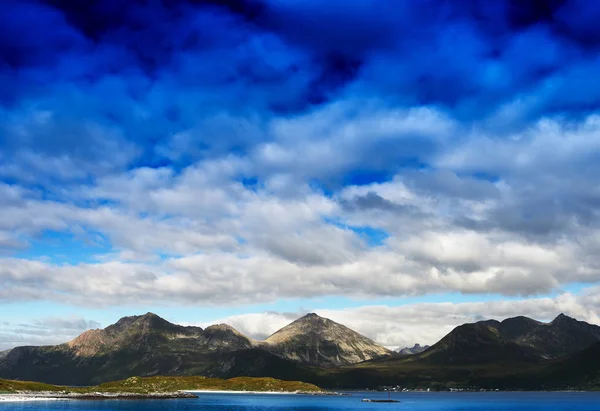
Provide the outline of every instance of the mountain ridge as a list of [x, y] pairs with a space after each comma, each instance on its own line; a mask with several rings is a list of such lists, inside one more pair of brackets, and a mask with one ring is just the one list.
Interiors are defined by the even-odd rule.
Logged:
[[[352, 348], [373, 347], [374, 352], [382, 352], [386, 349], [346, 327], [313, 314], [296, 323], [308, 325], [318, 323], [319, 337], [311, 340], [318, 349], [307, 351], [287, 341], [280, 343], [274, 337], [269, 341], [257, 341], [247, 337], [228, 324], [216, 324], [205, 328], [173, 324], [153, 313], [141, 315], [124, 317], [103, 329], [88, 330], [68, 342], [54, 346], [28, 347], [16, 347], [0, 356], [0, 376], [13, 379], [24, 379], [61, 384], [94, 384], [135, 375], [205, 375], [213, 377], [234, 377], [240, 375], [261, 377], [280, 376], [291, 378], [296, 374], [305, 375], [297, 365], [309, 365], [318, 366], [342, 363], [346, 364], [371, 358], [367, 349], [367, 355], [348, 349], [348, 339], [356, 342]], [[294, 353], [306, 351], [310, 353], [299, 361], [291, 360], [298, 356]], [[344, 341], [326, 340], [333, 333]], [[340, 338], [337, 333], [343, 331]], [[330, 354], [336, 357], [327, 358]]]
[[[68, 342], [54, 346], [18, 347], [0, 353], [0, 377], [70, 385], [90, 385], [135, 376], [163, 375], [168, 376], [203, 375], [209, 377], [229, 378], [238, 376], [269, 377], [291, 380], [302, 380], [333, 388], [375, 388], [380, 385], [400, 382], [438, 387], [454, 384], [465, 387], [475, 384], [484, 387], [541, 389], [600, 384], [600, 374], [589, 364], [596, 364], [595, 356], [600, 352], [600, 327], [562, 315], [547, 324], [522, 316], [509, 318], [502, 321], [490, 320], [460, 325], [431, 347], [420, 353], [408, 356], [392, 352], [343, 325], [311, 313], [292, 322], [261, 341], [253, 340], [227, 324], [215, 324], [205, 328], [173, 324], [153, 313], [124, 317], [103, 329], [89, 330]], [[585, 372], [585, 380], [578, 378], [577, 369]]]

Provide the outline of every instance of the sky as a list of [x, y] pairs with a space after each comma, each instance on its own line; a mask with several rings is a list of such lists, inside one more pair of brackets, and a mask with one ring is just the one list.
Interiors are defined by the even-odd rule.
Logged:
[[259, 339], [307, 312], [315, 312], [349, 326], [389, 347], [433, 343], [460, 323], [525, 315], [548, 322], [561, 313], [600, 325], [600, 27], [600, 3], [586, 0], [355, 0], [172, 0], [67, 2], [58, 0], [1, 0], [0, 25], [0, 348], [65, 342], [87, 329], [108, 326], [123, 316], [153, 312], [175, 323], [206, 325], [224, 321]]

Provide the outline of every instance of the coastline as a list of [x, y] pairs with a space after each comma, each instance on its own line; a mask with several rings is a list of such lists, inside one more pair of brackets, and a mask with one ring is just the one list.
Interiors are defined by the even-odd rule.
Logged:
[[302, 391], [251, 391], [229, 390], [180, 390], [175, 392], [160, 392], [142, 393], [120, 392], [92, 392], [86, 393], [45, 391], [6, 393], [0, 393], [0, 403], [13, 402], [49, 401], [84, 400], [126, 400], [149, 399], [187, 399], [198, 398], [198, 394], [216, 394], [269, 395], [298, 395], [319, 396], [342, 395], [338, 393], [325, 391], [318, 392]]
[[220, 390], [183, 390], [180, 392], [186, 392], [196, 394], [241, 394], [264, 395], [299, 395], [320, 396], [337, 395], [341, 395], [335, 392], [321, 391], [258, 391]]
[[26, 394], [0, 394], [0, 403], [13, 402], [21, 402], [44, 401], [55, 401], [66, 400], [68, 399], [59, 398], [41, 397], [25, 395]]
[[101, 392], [80, 393], [72, 392], [24, 392], [0, 394], [0, 403], [9, 402], [51, 401], [60, 400], [124, 400], [147, 399], [183, 399], [198, 398], [197, 395], [183, 391], [175, 392], [159, 392], [143, 394], [142, 393], [110, 392], [111, 393]]

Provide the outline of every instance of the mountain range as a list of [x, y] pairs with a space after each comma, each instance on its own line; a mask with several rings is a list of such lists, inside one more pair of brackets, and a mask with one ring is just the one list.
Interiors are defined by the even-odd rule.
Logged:
[[459, 326], [431, 347], [416, 346], [407, 352], [393, 352], [347, 327], [315, 314], [307, 314], [276, 332], [263, 341], [253, 340], [226, 324], [214, 325], [206, 328], [181, 326], [171, 323], [152, 313], [139, 316], [126, 317], [103, 329], [89, 330], [69, 342], [55, 346], [17, 347], [0, 354], [0, 377], [70, 385], [88, 385], [135, 376], [168, 375], [200, 375], [229, 378], [237, 376], [269, 377], [308, 381], [325, 387], [368, 388], [391, 384], [412, 387], [488, 387], [520, 389], [591, 387], [600, 384], [600, 371], [591, 365], [600, 365], [600, 327], [568, 317], [562, 314], [547, 324], [525, 317], [514, 317], [503, 321], [489, 320]]
[[412, 347], [406, 347], [397, 350], [398, 353], [404, 355], [411, 355], [421, 353], [431, 347], [428, 345], [421, 346], [421, 345], [417, 343]]

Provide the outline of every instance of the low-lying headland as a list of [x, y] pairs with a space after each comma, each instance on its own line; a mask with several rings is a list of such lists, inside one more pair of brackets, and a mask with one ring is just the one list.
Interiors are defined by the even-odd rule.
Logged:
[[312, 384], [296, 381], [287, 381], [270, 378], [239, 377], [228, 379], [210, 378], [199, 376], [157, 376], [153, 377], [133, 377], [122, 380], [86, 387], [78, 387], [62, 386], [29, 381], [20, 381], [0, 379], [0, 400], [69, 399], [85, 399], [89, 400], [112, 399], [160, 399], [193, 398], [198, 396], [192, 392], [231, 392], [317, 394], [327, 394], [324, 390]]

